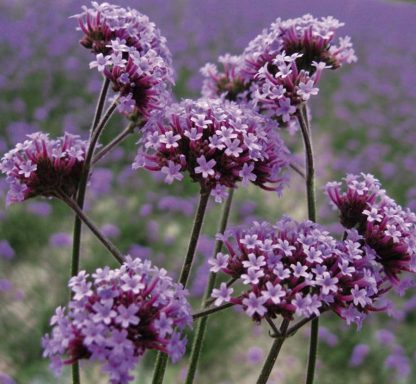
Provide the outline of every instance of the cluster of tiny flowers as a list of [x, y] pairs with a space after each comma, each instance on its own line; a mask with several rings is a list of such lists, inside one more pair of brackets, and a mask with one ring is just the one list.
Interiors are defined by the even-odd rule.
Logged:
[[148, 17], [131, 8], [124, 8], [107, 3], [100, 4], [93, 2], [91, 8], [83, 7], [83, 12], [75, 17], [79, 20], [80, 30], [85, 34], [80, 42], [85, 47], [89, 49], [96, 55], [95, 60], [90, 62], [90, 68], [95, 68], [111, 81], [113, 90], [119, 93], [118, 106], [118, 111], [132, 119], [139, 117], [147, 117], [156, 109], [162, 108], [170, 99], [170, 87], [174, 82], [171, 61], [171, 55], [166, 45], [166, 40]]
[[6, 180], [10, 186], [6, 200], [7, 205], [37, 196], [54, 197], [59, 197], [63, 194], [71, 196], [75, 193], [82, 170], [87, 144], [77, 136], [66, 133], [61, 137], [54, 140], [49, 138], [47, 133], [38, 132], [26, 136], [29, 138], [22, 143], [18, 143], [15, 147], [3, 156], [0, 162], [0, 171], [7, 176]]
[[227, 195], [227, 188], [234, 188], [239, 181], [244, 185], [251, 182], [266, 190], [280, 192], [286, 180], [281, 171], [288, 165], [289, 153], [283, 142], [277, 134], [273, 122], [233, 103], [227, 101], [202, 99], [197, 101], [185, 100], [168, 108], [162, 113], [156, 115], [146, 124], [142, 137], [139, 142], [139, 150], [132, 168], [137, 169], [143, 167], [152, 171], [160, 171], [166, 175], [165, 180], [169, 184], [176, 180], [183, 180], [183, 172], [187, 171], [194, 182], [200, 183], [203, 190], [211, 192], [217, 202], [221, 202]]
[[399, 283], [398, 275], [403, 271], [416, 272], [416, 215], [408, 209], [404, 209], [386, 194], [385, 190], [381, 189], [380, 183], [373, 175], [367, 174], [347, 175], [344, 179], [346, 191], [342, 191], [342, 183], [336, 182], [331, 182], [326, 185], [326, 191], [335, 208], [339, 208], [341, 224], [346, 228], [356, 228], [365, 241], [365, 243], [375, 251], [377, 261], [383, 265], [386, 274], [394, 284]]
[[204, 78], [202, 89], [202, 96], [208, 98], [223, 97], [228, 100], [232, 101], [245, 102], [249, 101], [249, 88], [248, 84], [241, 76], [241, 72], [244, 62], [240, 56], [226, 54], [219, 57], [218, 60], [224, 69], [219, 72], [217, 65], [208, 62], [200, 71]]
[[260, 110], [278, 118], [281, 123], [287, 124], [296, 110], [296, 106], [307, 101], [318, 92], [317, 84], [324, 69], [329, 68], [335, 69], [346, 63], [351, 63], [357, 60], [349, 37], [340, 38], [338, 46], [332, 43], [336, 30], [344, 24], [331, 17], [317, 19], [308, 14], [300, 18], [285, 20], [277, 19], [269, 29], [265, 30], [248, 44], [242, 55], [238, 56], [222, 56], [219, 61], [223, 64], [224, 72], [219, 72], [217, 67], [210, 63], [203, 67], [201, 72], [205, 78], [203, 89], [204, 95], [211, 97], [222, 95], [229, 99], [247, 101], [252, 100], [254, 105]]
[[46, 335], [43, 339], [44, 356], [51, 358], [51, 368], [59, 375], [63, 364], [71, 364], [82, 359], [88, 359], [101, 362], [103, 366], [103, 372], [109, 375], [111, 383], [127, 383], [135, 378], [129, 374], [146, 350], [152, 349], [167, 353], [173, 362], [177, 362], [185, 352], [186, 339], [182, 334], [184, 329], [192, 324], [191, 308], [187, 300], [187, 291], [169, 277], [164, 269], [159, 269], [151, 265], [150, 261], [143, 261], [128, 256], [125, 263], [118, 269], [100, 268], [90, 277], [84, 270], [68, 282], [73, 294], [67, 310], [59, 306], [50, 322], [52, 329], [51, 335]]
[[349, 37], [340, 38], [338, 46], [332, 43], [336, 30], [344, 24], [331, 17], [317, 19], [308, 14], [303, 17], [284, 21], [278, 19], [271, 25], [270, 29], [259, 36], [249, 45], [244, 54], [246, 64], [243, 72], [247, 79], [256, 78], [251, 90], [254, 103], [258, 103], [260, 109], [280, 118], [282, 123], [288, 123], [291, 117], [296, 111], [296, 106], [309, 100], [311, 96], [318, 94], [317, 84], [324, 69], [329, 68], [335, 69], [346, 63], [351, 63], [357, 60]]
[[250, 226], [229, 230], [223, 238], [228, 254], [218, 253], [215, 258], [209, 260], [212, 272], [223, 272], [243, 283], [239, 294], [232, 297], [234, 290], [225, 283], [220, 284], [219, 289], [214, 289], [212, 294], [216, 306], [226, 302], [242, 305], [246, 313], [257, 322], [266, 316], [274, 318], [279, 314], [290, 321], [295, 316], [308, 318], [316, 316], [327, 310], [332, 310], [349, 324], [353, 322], [359, 325], [368, 312], [377, 310], [375, 303], [381, 294], [385, 292], [384, 279], [380, 272], [380, 266], [374, 262], [372, 253], [361, 246], [359, 233], [351, 229], [345, 241], [337, 241], [315, 223], [307, 221], [300, 224], [287, 216], [274, 225], [255, 222]]

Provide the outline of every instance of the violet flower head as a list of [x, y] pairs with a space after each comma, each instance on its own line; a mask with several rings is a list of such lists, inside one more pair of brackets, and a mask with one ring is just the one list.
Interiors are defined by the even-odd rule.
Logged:
[[47, 134], [39, 132], [29, 135], [23, 143], [18, 143], [15, 147], [3, 156], [0, 163], [0, 171], [7, 176], [7, 181], [10, 186], [6, 200], [7, 205], [25, 200], [36, 196], [59, 197], [63, 194], [71, 196], [75, 193], [83, 165], [87, 143], [77, 136], [66, 133], [57, 139], [50, 139]]
[[50, 322], [52, 329], [51, 335], [46, 335], [42, 342], [45, 356], [51, 359], [51, 367], [58, 375], [63, 364], [70, 364], [83, 359], [99, 360], [103, 365], [102, 371], [107, 374], [112, 383], [127, 383], [135, 379], [130, 373], [146, 350], [153, 349], [167, 353], [173, 362], [177, 362], [185, 352], [186, 339], [183, 335], [183, 330], [192, 324], [191, 307], [187, 300], [187, 291], [169, 277], [164, 269], [155, 268], [149, 261], [142, 262], [139, 258], [133, 259], [129, 255], [125, 262], [119, 269], [111, 270], [107, 267], [98, 269], [91, 276], [84, 271], [70, 279], [69, 285], [74, 295], [67, 308], [58, 307]]
[[385, 273], [393, 284], [399, 284], [399, 274], [404, 271], [416, 273], [416, 215], [408, 209], [404, 209], [392, 199], [386, 195], [385, 191], [381, 188], [380, 183], [373, 175], [349, 175], [344, 179], [346, 186], [346, 192], [341, 191], [342, 183], [331, 182], [327, 184], [326, 191], [334, 206], [340, 210], [340, 220], [342, 225], [347, 228], [355, 227], [365, 243], [369, 247], [374, 251], [376, 261], [382, 265]]
[[267, 315], [274, 319], [279, 314], [290, 321], [295, 316], [305, 318], [319, 316], [322, 312], [331, 309], [349, 323], [354, 322], [360, 324], [367, 313], [377, 309], [374, 305], [379, 295], [384, 292], [382, 288], [383, 280], [379, 272], [377, 263], [374, 267], [371, 257], [362, 250], [359, 242], [352, 235], [342, 242], [337, 241], [318, 225], [309, 221], [299, 223], [286, 216], [275, 225], [255, 222], [250, 226], [232, 229], [225, 234], [228, 239], [224, 243], [228, 252], [227, 256], [221, 253], [209, 261], [212, 273], [221, 271], [240, 281], [243, 288], [234, 291], [239, 292], [236, 296], [224, 286], [212, 293], [217, 305], [227, 302], [242, 305], [246, 313], [257, 322]]
[[170, 99], [170, 86], [174, 83], [173, 68], [171, 64], [171, 54], [166, 45], [166, 38], [162, 36], [159, 30], [149, 18], [134, 9], [121, 7], [107, 3], [99, 4], [92, 1], [92, 9], [84, 6], [82, 14], [73, 16], [78, 19], [80, 30], [85, 34], [79, 43], [90, 50], [95, 54], [95, 60], [90, 62], [90, 68], [95, 68], [111, 81], [113, 90], [119, 93], [118, 111], [133, 120], [140, 118], [147, 118], [154, 110], [162, 108]]
[[249, 84], [242, 77], [242, 71], [244, 60], [242, 56], [238, 56], [226, 54], [217, 58], [222, 70], [218, 69], [217, 65], [210, 63], [205, 64], [200, 70], [200, 72], [204, 78], [203, 84], [201, 92], [203, 97], [210, 98], [221, 97], [227, 100], [242, 102], [247, 102], [249, 99]]
[[161, 171], [165, 176], [165, 182], [170, 183], [176, 180], [182, 180], [184, 171], [187, 171], [193, 181], [200, 183], [202, 189], [211, 192], [217, 202], [221, 202], [227, 195], [227, 188], [235, 188], [239, 181], [244, 185], [250, 182], [266, 190], [281, 192], [286, 179], [282, 172], [287, 167], [290, 153], [276, 132], [274, 123], [251, 111], [229, 101], [202, 99], [197, 101], [185, 100], [168, 108], [162, 113], [155, 115], [144, 128], [143, 136], [139, 142], [139, 150], [133, 165], [134, 169], [145, 168], [151, 171]]
[[258, 109], [278, 118], [282, 124], [288, 124], [298, 105], [308, 101], [311, 96], [317, 95], [319, 90], [317, 86], [323, 70], [327, 68], [336, 69], [345, 63], [351, 63], [357, 60], [349, 37], [341, 38], [338, 45], [333, 44], [334, 33], [344, 24], [331, 17], [317, 19], [308, 14], [303, 17], [285, 20], [277, 19], [268, 30], [264, 31], [251, 42], [243, 53], [245, 64], [241, 72], [246, 83], [251, 83], [250, 92], [254, 103]]

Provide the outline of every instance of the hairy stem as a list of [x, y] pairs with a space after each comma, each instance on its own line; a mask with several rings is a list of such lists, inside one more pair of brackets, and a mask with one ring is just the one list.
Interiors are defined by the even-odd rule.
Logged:
[[61, 194], [60, 198], [74, 211], [84, 224], [88, 226], [93, 233], [101, 242], [120, 264], [122, 264], [124, 260], [123, 255], [111, 241], [101, 233], [101, 232], [91, 220], [87, 217], [83, 211], [74, 200], [67, 196]]
[[[196, 330], [193, 338], [193, 342], [191, 351], [190, 362], [185, 383], [188, 384], [193, 384], [202, 348], [208, 320], [207, 315], [217, 311], [212, 309], [211, 313], [204, 309], [207, 308], [209, 299], [216, 282], [216, 273], [210, 272], [207, 285], [201, 304], [201, 311], [193, 316], [194, 319], [203, 316], [198, 322], [196, 326]], [[227, 199], [223, 208], [218, 230], [218, 233], [224, 234], [226, 229], [230, 213], [234, 190], [230, 187]], [[223, 240], [217, 240], [215, 244], [214, 253], [214, 257], [222, 250]], [[223, 307], [220, 309], [227, 308], [232, 305], [222, 306]]]
[[104, 157], [110, 152], [118, 145], [122, 142], [130, 135], [134, 132], [136, 125], [136, 124], [132, 122], [121, 132], [109, 143], [104, 147], [98, 151], [97, 152], [93, 158], [92, 163], [94, 165]]
[[[186, 287], [191, 269], [193, 260], [195, 253], [197, 244], [201, 230], [210, 193], [210, 190], [201, 189], [199, 202], [196, 213], [186, 256], [182, 268], [179, 279], [179, 283]], [[167, 354], [159, 352], [156, 361], [152, 384], [162, 384], [167, 364]]]
[[267, 357], [257, 381], [257, 384], [266, 384], [268, 380], [274, 365], [279, 354], [282, 346], [284, 342], [287, 329], [288, 330], [289, 320], [284, 319], [279, 331], [279, 333], [283, 336], [278, 338], [274, 341], [272, 346]]
[[[235, 305], [234, 303], [226, 303], [219, 306], [210, 307], [202, 309], [199, 311], [193, 313], [193, 318], [194, 320], [202, 318], [203, 321], [203, 319], [207, 319], [209, 315], [223, 310], [231, 307]], [[189, 371], [188, 374], [189, 376]]]
[[[300, 107], [297, 113], [298, 120], [300, 125], [305, 149], [306, 173], [306, 187], [308, 211], [308, 218], [312, 221], [316, 222], [316, 210], [315, 187], [315, 178], [314, 157], [312, 143], [311, 131], [308, 120], [306, 107], [304, 105]], [[311, 324], [310, 341], [308, 363], [306, 384], [313, 384], [316, 362], [318, 346], [319, 318], [313, 319]]]
[[[76, 214], [75, 218], [73, 232], [73, 242], [71, 264], [71, 277], [77, 275], [79, 271], [80, 250], [81, 238], [81, 232], [82, 226], [80, 218]], [[100, 120], [104, 106], [110, 82], [108, 79], [104, 79], [101, 91], [98, 100], [94, 116], [90, 130], [90, 141], [94, 131]], [[77, 202], [80, 208], [83, 209], [84, 201], [85, 198], [86, 182], [80, 182], [78, 186], [77, 197]], [[80, 384], [80, 375], [78, 362], [75, 362], [72, 366], [72, 378], [73, 384]]]

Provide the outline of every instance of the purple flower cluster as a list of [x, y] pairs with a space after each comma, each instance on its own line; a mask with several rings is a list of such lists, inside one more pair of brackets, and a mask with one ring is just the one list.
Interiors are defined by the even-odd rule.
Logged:
[[188, 171], [193, 181], [200, 183], [202, 188], [211, 192], [217, 202], [221, 202], [227, 195], [227, 188], [234, 188], [240, 180], [243, 185], [251, 182], [266, 190], [272, 190], [280, 192], [286, 179], [280, 173], [288, 164], [289, 152], [276, 132], [274, 123], [256, 114], [250, 110], [240, 107], [234, 103], [217, 100], [202, 99], [197, 101], [185, 100], [179, 104], [172, 105], [163, 112], [154, 116], [145, 126], [143, 136], [139, 142], [139, 150], [132, 168], [137, 169], [142, 167], [152, 171], [160, 171], [166, 175], [165, 181], [170, 184], [175, 180], [183, 180], [183, 171]]
[[281, 123], [288, 123], [296, 110], [296, 106], [306, 101], [318, 93], [317, 84], [324, 69], [329, 68], [335, 69], [346, 63], [351, 63], [357, 60], [349, 37], [341, 38], [338, 46], [332, 43], [336, 30], [344, 24], [331, 17], [317, 19], [308, 14], [302, 17], [283, 21], [279, 18], [267, 29], [250, 42], [241, 56], [222, 55], [219, 60], [225, 69], [220, 73], [214, 64], [207, 63], [201, 70], [202, 75], [206, 78], [203, 85], [203, 95], [213, 97], [217, 95], [221, 95], [231, 100], [252, 100], [259, 109], [279, 118]]
[[96, 56], [95, 60], [90, 62], [90, 68], [95, 68], [111, 81], [113, 90], [120, 93], [118, 111], [132, 119], [140, 117], [148, 118], [153, 110], [162, 108], [170, 98], [170, 92], [169, 88], [174, 82], [171, 55], [166, 45], [166, 40], [148, 17], [133, 9], [121, 7], [107, 3], [99, 4], [92, 1], [92, 8], [83, 7], [83, 12], [77, 16], [80, 28], [84, 35], [80, 42], [85, 47], [91, 50]]
[[0, 171], [7, 176], [7, 181], [10, 186], [6, 201], [7, 205], [25, 200], [34, 196], [57, 197], [63, 194], [71, 196], [75, 193], [82, 169], [87, 143], [77, 136], [66, 133], [61, 137], [54, 140], [49, 138], [47, 133], [38, 132], [26, 136], [29, 138], [22, 143], [18, 143], [15, 147], [3, 156], [0, 163]]
[[359, 325], [368, 312], [376, 310], [375, 303], [384, 290], [383, 286], [384, 280], [380, 272], [380, 267], [373, 259], [373, 255], [361, 246], [360, 237], [356, 231], [349, 231], [346, 241], [337, 241], [315, 223], [308, 221], [299, 223], [288, 217], [284, 217], [274, 225], [255, 222], [250, 226], [229, 230], [224, 239], [228, 254], [218, 253], [210, 262], [212, 272], [223, 272], [240, 281], [246, 288], [236, 297], [231, 297], [234, 289], [222, 283], [219, 289], [214, 289], [212, 295], [216, 299], [215, 304], [220, 306], [224, 301], [242, 305], [246, 313], [257, 322], [266, 316], [274, 318], [278, 315], [290, 320], [294, 315], [306, 318], [319, 315], [330, 308], [349, 324], [354, 322]]
[[249, 100], [249, 85], [243, 78], [241, 74], [244, 62], [240, 56], [227, 54], [225, 55], [219, 56], [218, 61], [222, 66], [222, 71], [220, 71], [216, 65], [212, 63], [207, 63], [200, 69], [200, 73], [203, 75], [204, 79], [202, 87], [202, 96], [209, 98], [213, 98], [220, 96], [232, 101], [238, 101], [243, 102]]
[[91, 277], [84, 270], [70, 280], [69, 285], [74, 295], [66, 310], [59, 306], [50, 322], [52, 333], [43, 338], [44, 357], [50, 357], [53, 370], [58, 374], [63, 364], [71, 364], [82, 359], [88, 359], [103, 362], [103, 372], [107, 373], [112, 383], [127, 383], [134, 379], [129, 373], [146, 350], [152, 349], [166, 352], [173, 362], [177, 362], [185, 352], [186, 339], [182, 334], [183, 329], [192, 325], [191, 308], [186, 298], [188, 293], [178, 284], [173, 282], [164, 269], [159, 269], [151, 265], [149, 261], [142, 261], [128, 256], [125, 263], [118, 269], [100, 268]]
[[342, 184], [338, 182], [327, 183], [326, 191], [334, 206], [339, 209], [341, 224], [347, 228], [355, 227], [367, 245], [374, 250], [377, 261], [383, 265], [386, 274], [395, 285], [399, 283], [398, 275], [403, 271], [416, 272], [416, 215], [408, 209], [404, 209], [392, 199], [386, 195], [385, 191], [381, 189], [380, 182], [373, 176], [369, 174], [348, 175], [344, 178], [346, 191], [342, 192]]
[[317, 19], [308, 14], [302, 17], [283, 21], [278, 19], [271, 25], [270, 29], [265, 31], [250, 43], [244, 53], [245, 65], [243, 76], [249, 81], [255, 80], [251, 89], [254, 102], [259, 104], [259, 108], [273, 115], [280, 117], [281, 122], [288, 123], [291, 117], [296, 111], [296, 106], [309, 100], [311, 96], [318, 94], [317, 84], [320, 79], [323, 70], [327, 68], [338, 69], [343, 63], [351, 63], [357, 60], [349, 37], [339, 38], [339, 46], [332, 43], [336, 30], [344, 24], [332, 17]]

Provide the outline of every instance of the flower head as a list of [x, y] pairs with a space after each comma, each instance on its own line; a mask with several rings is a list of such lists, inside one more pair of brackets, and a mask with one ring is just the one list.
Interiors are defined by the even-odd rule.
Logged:
[[71, 196], [75, 193], [82, 169], [87, 143], [77, 136], [66, 133], [62, 138], [50, 139], [47, 134], [38, 132], [30, 135], [23, 143], [18, 143], [15, 147], [3, 156], [0, 163], [0, 171], [7, 176], [7, 181], [10, 186], [7, 196], [6, 205], [21, 201], [35, 196], [58, 197], [63, 194]]
[[330, 309], [346, 320], [351, 321], [347, 314], [353, 311], [358, 315], [351, 320], [359, 323], [368, 312], [376, 309], [375, 304], [379, 295], [384, 292], [382, 288], [384, 281], [379, 267], [365, 251], [352, 232], [344, 242], [337, 241], [316, 224], [309, 222], [298, 223], [286, 216], [273, 226], [267, 223], [254, 222], [251, 226], [227, 230], [225, 243], [228, 254], [219, 253], [215, 259], [210, 260], [212, 272], [222, 271], [242, 282], [243, 290], [234, 298], [224, 285], [212, 294], [220, 304], [224, 301], [242, 305], [246, 313], [257, 322], [267, 315], [274, 319], [278, 314], [290, 320], [295, 316], [307, 317], [318, 316], [323, 312]]
[[128, 383], [134, 379], [129, 373], [146, 350], [151, 349], [162, 351], [168, 354], [175, 363], [180, 359], [185, 350], [186, 340], [182, 333], [184, 328], [192, 325], [191, 308], [186, 298], [187, 292], [166, 275], [166, 271], [152, 266], [150, 262], [133, 259], [128, 256], [125, 263], [118, 269], [100, 268], [91, 276], [83, 271], [69, 281], [69, 285], [74, 295], [66, 310], [59, 306], [50, 322], [53, 332], [43, 338], [44, 356], [51, 359], [56, 367], [65, 364], [71, 364], [82, 359], [98, 360], [103, 363], [103, 371], [109, 375], [111, 382], [118, 383]]
[[342, 184], [335, 182], [327, 183], [326, 192], [334, 206], [339, 209], [341, 224], [347, 228], [355, 227], [367, 245], [374, 250], [376, 260], [383, 265], [385, 272], [394, 284], [399, 284], [398, 274], [403, 271], [416, 272], [416, 215], [408, 209], [403, 208], [387, 195], [376, 178], [369, 174], [349, 175], [344, 179], [346, 191], [341, 190]]
[[264, 31], [251, 42], [242, 55], [245, 62], [244, 68], [239, 72], [245, 82], [251, 84], [250, 89], [251, 97], [259, 109], [271, 115], [280, 116], [281, 123], [287, 124], [296, 110], [296, 106], [309, 100], [311, 96], [317, 95], [319, 90], [317, 86], [323, 70], [327, 68], [335, 69], [346, 63], [351, 63], [357, 60], [349, 38], [340, 39], [339, 45], [335, 45], [333, 41], [336, 30], [344, 24], [331, 17], [319, 19], [315, 18], [310, 15], [305, 15], [299, 18], [285, 20], [277, 19], [268, 30]]
[[80, 29], [84, 34], [80, 42], [85, 47], [91, 50], [95, 55], [95, 60], [91, 61], [90, 68], [95, 68], [106, 76], [112, 83], [113, 90], [120, 93], [118, 111], [132, 119], [140, 117], [147, 118], [156, 109], [162, 108], [170, 99], [170, 85], [174, 83], [171, 61], [171, 54], [166, 45], [166, 40], [149, 18], [134, 9], [121, 7], [107, 3], [100, 4], [93, 2], [91, 8], [83, 7], [83, 12], [75, 16], [78, 20]]
[[245, 82], [241, 75], [241, 71], [243, 67], [244, 59], [240, 56], [236, 56], [228, 54], [219, 57], [218, 59], [223, 71], [219, 71], [216, 65], [211, 63], [208, 63], [200, 69], [200, 73], [204, 76], [204, 80], [202, 88], [202, 96], [209, 98], [214, 98], [220, 96], [225, 99], [232, 101], [247, 101], [249, 96], [248, 91], [249, 86], [247, 82]]
[[274, 129], [273, 123], [249, 110], [227, 101], [205, 99], [197, 101], [186, 100], [179, 104], [173, 105], [162, 113], [155, 115], [144, 128], [144, 134], [139, 143], [139, 150], [133, 168], [143, 167], [152, 171], [162, 171], [166, 175], [166, 182], [171, 183], [175, 179], [180, 181], [183, 172], [187, 171], [192, 179], [214, 195], [217, 201], [221, 201], [225, 195], [224, 188], [233, 188], [240, 181], [244, 184], [251, 182], [267, 190], [281, 191], [284, 179], [280, 172], [288, 165], [288, 151]]

